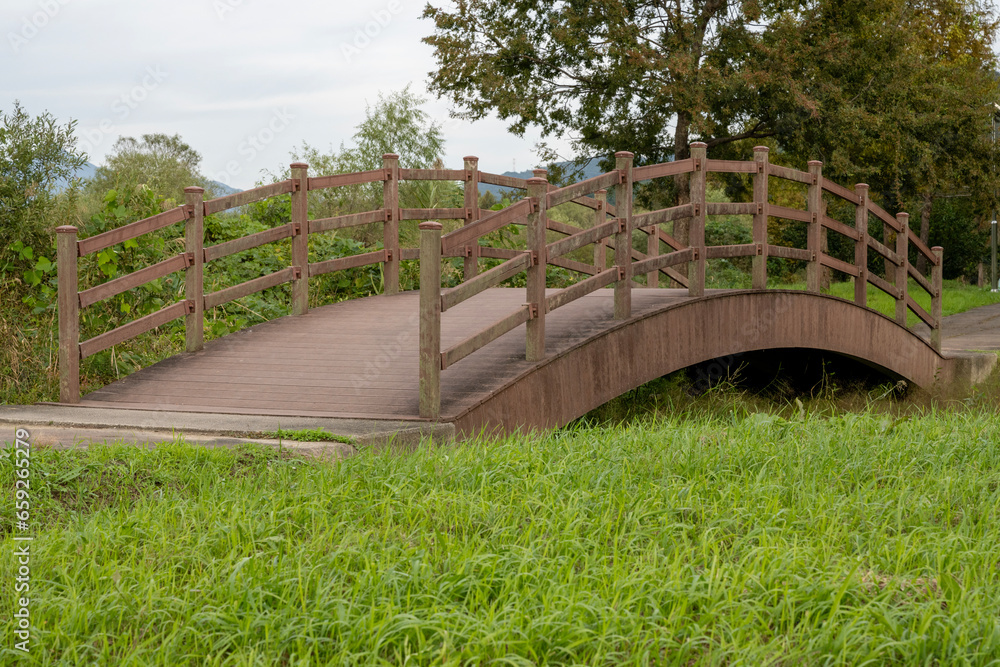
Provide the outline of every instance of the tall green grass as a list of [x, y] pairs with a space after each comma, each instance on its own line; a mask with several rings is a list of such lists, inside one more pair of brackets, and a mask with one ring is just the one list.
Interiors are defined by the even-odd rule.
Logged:
[[[32, 468], [33, 516], [37, 518], [32, 565], [33, 651], [22, 664], [208, 665], [441, 664], [563, 665], [1000, 664], [1000, 416], [990, 409], [923, 413], [904, 419], [872, 412], [816, 416], [804, 408], [786, 416], [748, 412], [735, 403], [729, 413], [690, 414], [614, 427], [570, 429], [543, 435], [468, 442], [401, 455], [369, 450], [338, 463], [299, 459], [251, 446], [233, 451], [166, 444], [152, 451], [113, 446], [84, 451], [36, 450]], [[10, 532], [1, 537], [0, 572], [14, 571]], [[0, 663], [15, 659], [8, 628]], [[11, 465], [3, 465], [0, 484], [12, 489]], [[0, 580], [5, 601], [13, 596], [10, 576]], [[2, 502], [9, 518], [13, 502], [8, 492]]]

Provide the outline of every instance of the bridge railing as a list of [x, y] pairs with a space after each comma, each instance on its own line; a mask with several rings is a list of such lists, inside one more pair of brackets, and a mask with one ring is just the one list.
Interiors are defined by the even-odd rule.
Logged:
[[[551, 189], [542, 172], [522, 183], [512, 179], [504, 184], [528, 189], [528, 198], [444, 236], [438, 223], [421, 224], [420, 416], [435, 418], [440, 414], [440, 372], [521, 324], [527, 323], [525, 359], [533, 362], [545, 357], [545, 315], [598, 289], [614, 285], [614, 316], [623, 320], [631, 315], [631, 289], [656, 287], [661, 272], [695, 297], [704, 295], [707, 260], [752, 257], [752, 290], [767, 289], [767, 259], [773, 257], [806, 262], [807, 291], [820, 292], [824, 270], [835, 270], [853, 277], [856, 303], [867, 308], [869, 283], [886, 293], [896, 301], [895, 321], [905, 327], [909, 310], [931, 328], [931, 345], [940, 352], [942, 248], [927, 248], [909, 228], [906, 212], [891, 216], [868, 197], [868, 185], [858, 183], [852, 191], [822, 177], [822, 162], [810, 161], [807, 172], [771, 164], [767, 147], [756, 147], [753, 161], [708, 160], [706, 144], [694, 143], [688, 159], [633, 168], [631, 152], [616, 153], [616, 170], [564, 188]], [[526, 273], [525, 304], [445, 351], [441, 350], [441, 313], [522, 271]], [[632, 196], [635, 182], [690, 173], [690, 202], [634, 216]], [[440, 283], [440, 257], [461, 246], [466, 256], [494, 256], [507, 261], [475, 278], [466, 273], [466, 282], [442, 293]], [[706, 218], [715, 215], [752, 215], [752, 243], [710, 247], [705, 240]], [[707, 173], [745, 173], [753, 178], [753, 202], [715, 203], [706, 200]], [[501, 252], [476, 247], [483, 236], [512, 224], [526, 225], [526, 249]], [[769, 243], [768, 219], [779, 218], [806, 224], [806, 248], [790, 247]], [[806, 210], [770, 203], [769, 179], [774, 177], [808, 186]], [[548, 219], [547, 210], [570, 201], [593, 207], [595, 215], [591, 228], [579, 229]], [[551, 295], [545, 293], [547, 264], [569, 268], [589, 276]], [[829, 254], [826, 236], [830, 230], [854, 242], [853, 262]], [[854, 227], [829, 216], [825, 195], [836, 197], [854, 206]], [[689, 218], [689, 241], [685, 245], [660, 228], [662, 223]], [[907, 291], [910, 277], [931, 296], [931, 313], [924, 310]], [[565, 259], [565, 255], [593, 244], [594, 265]], [[922, 275], [909, 260], [911, 249], [927, 258], [931, 276]], [[869, 248], [885, 259], [885, 278], [869, 269]], [[883, 224], [882, 242], [868, 232], [871, 217]], [[646, 253], [635, 250], [633, 232], [646, 233]], [[547, 244], [546, 230], [565, 234], [565, 238]], [[615, 209], [606, 204], [607, 188], [615, 188]], [[615, 253], [612, 266], [605, 266], [608, 242]], [[633, 279], [644, 275], [644, 286]]]
[[[941, 248], [928, 249], [908, 228], [905, 212], [892, 217], [868, 198], [865, 184], [850, 191], [822, 177], [822, 163], [810, 162], [808, 173], [768, 163], [767, 148], [756, 148], [753, 161], [707, 160], [705, 145], [693, 143], [689, 159], [632, 168], [632, 153], [616, 153], [616, 170], [560, 189], [548, 184], [544, 169], [528, 180], [479, 171], [476, 157], [466, 157], [462, 170], [402, 169], [397, 155], [385, 154], [381, 170], [310, 177], [305, 163], [291, 164], [291, 179], [207, 201], [201, 188], [187, 188], [185, 205], [90, 238], [77, 239], [77, 228], [65, 225], [57, 230], [59, 290], [60, 401], [78, 403], [80, 360], [181, 317], [185, 321], [185, 350], [195, 352], [204, 345], [204, 311], [272, 287], [291, 283], [291, 313], [304, 314], [309, 308], [309, 278], [362, 266], [381, 265], [387, 295], [400, 290], [400, 262], [421, 259], [421, 413], [428, 417], [438, 414], [440, 372], [524, 322], [527, 326], [526, 358], [536, 360], [545, 357], [545, 314], [600, 288], [614, 285], [614, 313], [619, 319], [631, 315], [631, 289], [657, 287], [660, 275], [696, 296], [704, 294], [706, 261], [719, 258], [752, 257], [752, 288], [766, 289], [768, 256], [807, 262], [807, 289], [819, 291], [823, 267], [844, 272], [855, 278], [855, 301], [866, 306], [869, 282], [896, 299], [896, 319], [905, 325], [908, 309], [931, 327], [934, 346], [940, 347]], [[184, 252], [150, 266], [79, 291], [78, 259], [184, 222]], [[180, 270], [185, 274], [184, 298], [156, 312], [80, 342], [80, 310]], [[526, 286], [525, 304], [447, 350], [441, 350], [440, 313], [523, 272]], [[205, 247], [204, 217], [285, 194], [293, 200], [288, 223], [237, 239]], [[206, 292], [204, 266], [220, 258], [291, 238], [291, 264], [279, 271], [212, 292]], [[358, 213], [309, 220], [308, 192], [382, 183], [382, 207]], [[356, 256], [309, 259], [309, 239], [312, 234], [382, 223], [382, 247]], [[633, 215], [634, 183], [689, 173], [691, 201], [669, 208]], [[443, 181], [463, 182], [464, 208], [401, 208], [400, 181]], [[725, 246], [705, 245], [705, 218], [712, 215], [753, 215], [753, 243]], [[706, 176], [711, 172], [747, 173], [754, 179], [752, 203], [707, 203]], [[807, 185], [808, 205], [805, 211], [769, 203], [767, 178], [771, 176]], [[807, 224], [806, 248], [789, 248], [768, 243], [768, 219], [776, 216]], [[479, 209], [479, 183], [527, 191], [525, 198], [499, 211]], [[400, 225], [403, 221], [459, 220], [462, 225], [447, 235], [433, 223], [421, 228], [421, 249], [400, 247]], [[548, 211], [571, 202], [593, 212], [590, 226], [579, 227], [552, 219]], [[848, 262], [825, 253], [823, 237], [830, 230], [855, 242], [854, 262]], [[579, 273], [583, 279], [555, 293], [546, 295], [547, 265]], [[454, 288], [441, 291], [440, 259], [463, 257], [462, 281]], [[525, 228], [523, 248], [493, 247], [483, 237], [516, 226]], [[824, 193], [855, 205], [854, 227], [827, 215]], [[684, 244], [660, 227], [663, 223], [688, 218], [690, 239]], [[907, 276], [932, 296], [932, 310], [928, 314], [908, 293]], [[885, 258], [886, 278], [868, 270], [868, 249]], [[927, 256], [930, 276], [922, 275], [909, 260], [910, 251]], [[882, 242], [867, 232], [870, 218], [883, 224]], [[632, 240], [637, 231], [646, 235], [645, 252], [638, 250]], [[502, 262], [480, 273], [480, 260]], [[438, 401], [423, 397], [435, 385]], [[589, 245], [594, 248], [586, 262], [580, 252]], [[608, 203], [608, 190], [614, 190], [615, 206]], [[549, 242], [552, 233], [564, 238]]]
[[[83, 359], [183, 317], [186, 352], [200, 351], [204, 342], [204, 311], [276, 286], [292, 283], [292, 315], [307, 313], [309, 300], [309, 278], [362, 266], [382, 265], [385, 292], [392, 295], [400, 290], [400, 261], [419, 259], [418, 248], [400, 248], [400, 222], [436, 219], [457, 219], [472, 225], [485, 213], [478, 208], [478, 183], [492, 183], [506, 187], [518, 187], [524, 181], [478, 171], [478, 158], [468, 156], [463, 170], [401, 169], [398, 154], [385, 154], [382, 169], [353, 173], [310, 177], [306, 163], [291, 164], [291, 178], [254, 189], [205, 201], [203, 188], [186, 188], [186, 203], [159, 214], [88, 238], [79, 239], [77, 226], [57, 227], [60, 402], [77, 403], [80, 397], [80, 364]], [[184, 223], [184, 251], [155, 264], [79, 291], [79, 259], [161, 230]], [[184, 298], [150, 314], [81, 342], [80, 337], [81, 310], [179, 271], [184, 271]], [[292, 195], [290, 222], [264, 231], [210, 246], [205, 246], [204, 217], [284, 195]], [[291, 264], [284, 269], [212, 292], [206, 290], [204, 265], [231, 255], [290, 238], [292, 246]], [[308, 214], [308, 192], [382, 182], [383, 206], [375, 210], [310, 220]], [[382, 248], [357, 255], [309, 261], [309, 238], [314, 234], [379, 223], [383, 224]], [[465, 185], [464, 208], [400, 208], [400, 181], [441, 181], [462, 181]], [[445, 256], [466, 256], [466, 275], [476, 276], [478, 257], [491, 258], [499, 255], [477, 245], [476, 249], [453, 246]]]

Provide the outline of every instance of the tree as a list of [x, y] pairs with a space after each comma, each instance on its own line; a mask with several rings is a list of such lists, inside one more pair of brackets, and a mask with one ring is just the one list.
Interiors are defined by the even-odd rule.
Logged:
[[[707, 142], [715, 157], [746, 156], [748, 143], [769, 137], [790, 160], [823, 159], [830, 175], [869, 181], [874, 191], [903, 198], [927, 184], [927, 160], [951, 156], [941, 170], [954, 174], [959, 162], [971, 172], [982, 172], [983, 153], [946, 140], [942, 125], [956, 135], [988, 126], [988, 111], [979, 105], [996, 62], [990, 47], [997, 31], [993, 10], [973, 0], [819, 0], [754, 0], [737, 4], [726, 0], [599, 0], [592, 2], [533, 0], [463, 0], [453, 10], [428, 5], [423, 15], [435, 22], [435, 32], [424, 40], [434, 48], [438, 69], [432, 73], [431, 89], [457, 104], [461, 116], [474, 119], [497, 113], [517, 135], [534, 125], [546, 136], [569, 138], [579, 156], [627, 149], [635, 152], [639, 164], [686, 158], [693, 138]], [[687, 202], [687, 176], [677, 177], [675, 197]], [[946, 87], [950, 102], [931, 113]], [[674, 231], [686, 239], [685, 225]]]
[[[810, 156], [825, 160], [824, 170], [834, 177], [867, 182], [885, 207], [914, 211], [913, 225], [919, 220], [921, 239], [928, 242], [932, 202], [941, 195], [972, 197], [980, 210], [987, 208], [992, 197], [993, 148], [989, 133], [990, 115], [998, 93], [994, 71], [996, 60], [991, 48], [998, 24], [989, 11], [975, 3], [952, 0], [910, 0], [893, 4], [879, 21], [870, 20], [839, 34], [852, 37], [853, 61], [837, 63], [815, 58], [799, 78], [814, 81], [837, 81], [814, 93], [820, 112], [779, 137], [783, 148], [801, 159]], [[871, 49], [866, 36], [876, 32], [892, 36], [878, 49]]]
[[120, 137], [115, 143], [105, 165], [99, 168], [89, 184], [89, 190], [99, 196], [112, 189], [122, 192], [130, 192], [141, 186], [146, 186], [156, 194], [175, 204], [184, 202], [184, 188], [190, 186], [200, 186], [206, 189], [210, 198], [215, 194], [208, 180], [198, 172], [202, 156], [177, 135], [145, 134], [138, 140], [132, 137]]
[[354, 136], [356, 147], [349, 152], [356, 163], [364, 169], [380, 169], [384, 153], [399, 154], [401, 167], [417, 169], [430, 167], [442, 158], [444, 149], [444, 139], [439, 125], [431, 120], [421, 107], [426, 100], [412, 93], [408, 84], [405, 88], [385, 96], [380, 93], [374, 107], [366, 104], [365, 120], [360, 123]]
[[[311, 172], [318, 174], [331, 174], [382, 169], [384, 153], [399, 154], [401, 167], [412, 169], [430, 168], [441, 163], [444, 150], [444, 139], [439, 125], [433, 122], [421, 108], [425, 100], [410, 92], [409, 84], [404, 89], [384, 95], [379, 92], [378, 101], [373, 105], [366, 105], [365, 118], [357, 127], [353, 138], [356, 145], [348, 147], [342, 142], [338, 150], [325, 153], [305, 143], [291, 157], [309, 163]], [[381, 206], [382, 189], [380, 183], [366, 186], [352, 186], [310, 194], [311, 214], [320, 217], [374, 209]], [[432, 192], [419, 184], [404, 184], [400, 193], [403, 200], [428, 197], [441, 199], [444, 195], [437, 189]]]
[[[3, 114], [0, 129], [0, 274], [15, 258], [13, 246], [20, 243], [19, 256], [24, 254], [23, 249], [47, 247], [49, 235], [54, 227], [61, 223], [52, 219], [51, 213], [56, 201], [56, 190], [60, 183], [67, 183], [86, 160], [86, 156], [76, 151], [75, 120], [60, 126], [48, 111], [37, 117], [31, 117], [16, 100], [11, 113]], [[31, 260], [31, 255], [23, 258]]]

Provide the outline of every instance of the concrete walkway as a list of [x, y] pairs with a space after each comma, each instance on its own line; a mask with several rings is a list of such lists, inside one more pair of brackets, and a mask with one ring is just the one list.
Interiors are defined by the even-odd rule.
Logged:
[[[942, 353], [965, 351], [1000, 351], [1000, 302], [943, 318], [942, 326]], [[922, 335], [929, 331], [925, 325], [921, 325], [922, 329], [914, 329]]]
[[[333, 418], [253, 416], [225, 414], [151, 411], [40, 404], [29, 406], [0, 406], [0, 441], [5, 445], [12, 443], [17, 428], [29, 430], [32, 445], [68, 448], [96, 443], [121, 441], [142, 446], [181, 440], [207, 446], [233, 446], [248, 442], [261, 443], [308, 455], [336, 458], [352, 455], [361, 448], [389, 446], [410, 449], [429, 438], [440, 442], [454, 436], [454, 425], [408, 421], [404, 422]], [[339, 442], [301, 442], [275, 439], [269, 435], [277, 431], [321, 430], [352, 440], [350, 444]]]

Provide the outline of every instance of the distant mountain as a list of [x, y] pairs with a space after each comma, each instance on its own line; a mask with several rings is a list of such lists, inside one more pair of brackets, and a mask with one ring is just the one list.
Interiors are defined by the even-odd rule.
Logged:
[[[98, 167], [87, 161], [82, 167], [75, 172], [74, 178], [78, 178], [84, 181], [91, 179], [95, 176]], [[212, 180], [208, 183], [220, 196], [224, 196], [237, 193], [242, 191], [220, 182]], [[56, 190], [61, 191], [68, 187], [68, 179], [62, 179], [56, 183]]]
[[[599, 175], [603, 172], [599, 165], [601, 158], [592, 158], [583, 168], [582, 174], [578, 175], [576, 181], [585, 180]], [[479, 193], [491, 192], [495, 197], [499, 198], [500, 192], [507, 189], [500, 186], [488, 184], [479, 184]], [[504, 172], [502, 175], [516, 178], [525, 179], [531, 178], [533, 174], [531, 170], [517, 172], [511, 171]], [[570, 170], [576, 168], [573, 162], [561, 162], [556, 164], [565, 169]]]
[[[87, 162], [79, 169], [75, 172], [74, 177], [84, 180], [92, 178], [96, 174], [97, 167], [91, 163]], [[60, 179], [56, 182], [55, 187], [56, 191], [60, 191], [65, 190], [68, 186], [70, 179]]]
[[217, 192], [219, 196], [225, 196], [241, 192], [243, 191], [218, 181], [210, 180], [209, 183], [212, 188]]

